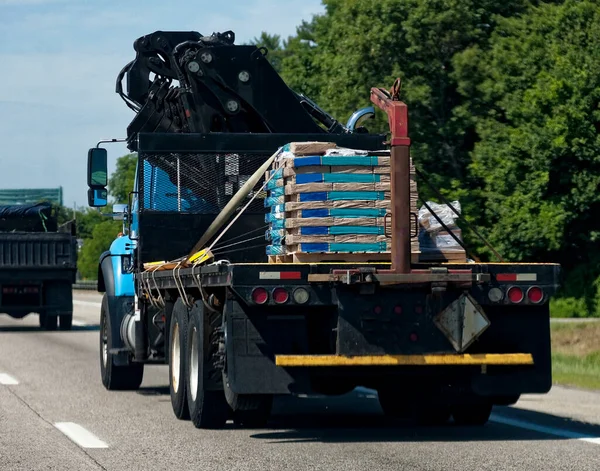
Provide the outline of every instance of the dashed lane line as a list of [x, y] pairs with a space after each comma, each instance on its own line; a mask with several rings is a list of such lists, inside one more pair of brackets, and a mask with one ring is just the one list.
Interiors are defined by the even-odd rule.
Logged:
[[59, 422], [54, 424], [57, 429], [82, 448], [108, 448], [108, 445], [86, 429], [78, 424], [71, 422]]
[[0, 384], [5, 385], [17, 385], [20, 383], [15, 378], [5, 373], [0, 373]]

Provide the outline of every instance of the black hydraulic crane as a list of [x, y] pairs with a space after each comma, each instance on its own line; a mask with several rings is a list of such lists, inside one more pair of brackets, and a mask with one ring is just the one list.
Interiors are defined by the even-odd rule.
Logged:
[[[128, 147], [135, 151], [135, 136], [140, 132], [197, 133], [227, 132], [242, 133], [338, 133], [365, 132], [364, 128], [354, 129], [354, 124], [343, 126], [306, 96], [297, 93], [288, 87], [266, 58], [268, 50], [254, 45], [234, 45], [235, 35], [232, 31], [204, 36], [197, 32], [168, 32], [158, 31], [137, 39], [134, 43], [136, 58], [123, 68], [117, 78], [116, 91], [136, 114], [128, 128]], [[373, 113], [371, 108], [363, 111], [359, 117]], [[123, 90], [123, 78], [126, 78], [127, 92]], [[354, 116], [350, 122], [355, 123], [358, 117]]]

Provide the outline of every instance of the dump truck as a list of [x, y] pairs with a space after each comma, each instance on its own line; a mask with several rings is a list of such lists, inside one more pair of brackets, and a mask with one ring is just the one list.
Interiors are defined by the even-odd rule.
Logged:
[[75, 281], [77, 269], [77, 246], [74, 223], [70, 222], [62, 226], [58, 225], [56, 212], [51, 203], [41, 202], [34, 204], [12, 205], [0, 206], [0, 312], [15, 318], [22, 318], [32, 313], [38, 314], [40, 326], [47, 330], [56, 330], [58, 326], [63, 330], [71, 330], [73, 314], [72, 286]]
[[[100, 317], [100, 364], [102, 384], [110, 390], [139, 388], [145, 364], [168, 364], [171, 404], [177, 419], [190, 419], [198, 428], [220, 428], [231, 418], [244, 427], [266, 424], [274, 396], [307, 393], [341, 395], [361, 386], [376, 389], [383, 412], [391, 417], [411, 417], [422, 423], [441, 424], [453, 417], [456, 424], [484, 425], [494, 405], [513, 405], [523, 393], [545, 393], [552, 387], [548, 301], [559, 286], [560, 266], [550, 263], [423, 262], [411, 252], [413, 214], [409, 203], [410, 149], [407, 105], [400, 100], [398, 83], [390, 90], [374, 87], [369, 98], [374, 106], [356, 111], [345, 125], [337, 121], [309, 98], [290, 89], [270, 65], [265, 48], [234, 44], [234, 33], [156, 32], [135, 40], [136, 57], [118, 74], [116, 91], [135, 113], [125, 138], [104, 140], [88, 152], [89, 206], [105, 206], [108, 168], [105, 142], [124, 141], [139, 161], [129, 204], [112, 209], [123, 216], [124, 232], [99, 259], [98, 289], [103, 295]], [[335, 254], [305, 261], [295, 257], [285, 260], [268, 256], [265, 249], [266, 177], [277, 155], [294, 144], [313, 142], [389, 156], [390, 170], [389, 253]], [[371, 133], [363, 124], [378, 109], [387, 116], [389, 132]]]

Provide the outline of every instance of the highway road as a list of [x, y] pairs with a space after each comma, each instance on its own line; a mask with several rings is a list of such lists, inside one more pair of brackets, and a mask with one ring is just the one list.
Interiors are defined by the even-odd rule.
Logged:
[[101, 386], [98, 359], [98, 327], [100, 298], [96, 293], [76, 292], [74, 330], [69, 332], [45, 332], [40, 330], [35, 315], [19, 321], [0, 314], [0, 470], [7, 470], [253, 470], [496, 470], [600, 470], [600, 393], [556, 387], [548, 395], [523, 397], [514, 407], [495, 409], [491, 423], [482, 428], [445, 427], [425, 428], [388, 422], [382, 415], [374, 392], [362, 388], [340, 398], [305, 397], [281, 398], [276, 401], [272, 419], [265, 429], [239, 429], [230, 422], [223, 431], [196, 430], [191, 423], [175, 419], [171, 410], [166, 366], [147, 367], [141, 389], [136, 392], [108, 392]]

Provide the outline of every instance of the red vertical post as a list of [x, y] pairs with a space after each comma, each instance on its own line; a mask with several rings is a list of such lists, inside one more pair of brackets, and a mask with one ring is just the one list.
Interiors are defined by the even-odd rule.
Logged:
[[371, 102], [387, 113], [391, 136], [391, 155], [390, 159], [391, 171], [392, 232], [391, 261], [391, 271], [397, 273], [411, 273], [410, 214], [410, 140], [408, 136], [408, 112], [407, 105], [398, 99], [399, 81], [396, 81], [391, 94], [380, 88], [371, 88]]

